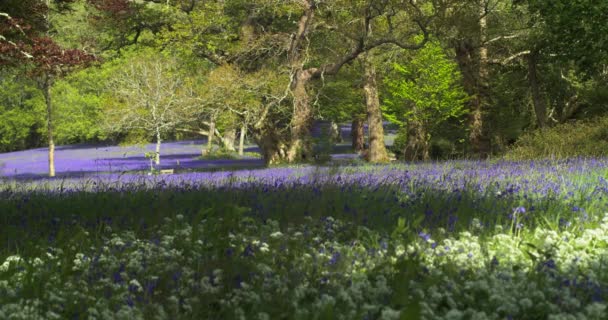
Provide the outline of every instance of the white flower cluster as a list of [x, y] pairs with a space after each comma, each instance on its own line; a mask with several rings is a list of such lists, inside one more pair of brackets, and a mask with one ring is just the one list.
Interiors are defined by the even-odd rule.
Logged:
[[525, 230], [515, 235], [498, 228], [489, 231], [474, 222], [469, 231], [452, 234], [443, 230], [407, 237], [391, 235], [331, 218], [315, 219], [308, 217], [303, 224], [281, 226], [277, 221], [267, 220], [263, 223], [244, 217], [215, 217], [193, 223], [179, 215], [152, 230], [148, 238], [138, 237], [134, 232], [105, 230], [100, 241], [88, 237], [85, 243], [67, 243], [61, 248], [39, 248], [43, 254], [34, 256], [14, 255], [5, 258], [0, 265], [0, 319], [55, 319], [72, 318], [111, 319], [168, 319], [191, 318], [254, 319], [316, 319], [326, 317], [334, 319], [399, 319], [403, 316], [425, 319], [568, 319], [572, 318], [601, 319], [605, 318], [608, 280], [608, 215], [594, 227], [577, 232], [544, 228]]

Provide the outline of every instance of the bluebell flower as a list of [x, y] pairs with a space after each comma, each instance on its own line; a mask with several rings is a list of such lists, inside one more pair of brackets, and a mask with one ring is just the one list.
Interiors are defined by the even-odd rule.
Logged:
[[428, 234], [424, 232], [420, 231], [418, 235], [425, 241], [429, 241], [431, 237], [430, 234]]
[[521, 206], [518, 207], [514, 209], [514, 213], [519, 214], [525, 214], [526, 212], [526, 211], [525, 207]]
[[341, 255], [339, 252], [334, 252], [329, 262], [330, 265], [334, 265], [338, 263], [340, 259]]
[[120, 273], [121, 272], [114, 272], [113, 275], [113, 282], [116, 284], [122, 283], [124, 282]]
[[550, 269], [554, 269], [556, 268], [556, 264], [554, 260], [552, 259], [550, 259], [546, 261], [543, 263], [543, 267], [544, 266]]
[[129, 295], [126, 300], [126, 304], [130, 307], [134, 307], [134, 302], [131, 295]]

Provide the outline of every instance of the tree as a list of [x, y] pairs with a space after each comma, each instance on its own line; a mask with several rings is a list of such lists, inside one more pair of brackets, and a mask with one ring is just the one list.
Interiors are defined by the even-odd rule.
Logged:
[[[54, 134], [53, 105], [51, 89], [55, 79], [64, 75], [77, 68], [88, 64], [95, 60], [95, 57], [81, 50], [73, 49], [65, 49], [60, 46], [48, 36], [48, 32], [51, 28], [50, 20], [51, 4], [50, 0], [43, 1], [32, 1], [32, 7], [17, 7], [24, 10], [19, 12], [23, 15], [23, 21], [30, 20], [38, 25], [21, 24], [17, 16], [8, 19], [4, 25], [2, 35], [7, 31], [15, 41], [5, 41], [0, 44], [0, 65], [27, 65], [27, 72], [37, 83], [45, 98], [47, 129], [49, 176], [55, 177], [54, 154], [55, 145]], [[64, 1], [53, 1], [59, 13], [73, 2], [64, 0]]]
[[160, 165], [160, 152], [162, 140], [168, 132], [184, 122], [193, 104], [188, 95], [189, 88], [186, 87], [177, 69], [177, 62], [152, 51], [147, 51], [126, 56], [121, 71], [111, 80], [108, 88], [111, 94], [115, 95], [116, 99], [106, 112], [106, 124], [110, 130], [115, 131], [139, 129], [154, 137], [156, 144], [154, 160], [156, 165]]
[[605, 73], [605, 67], [608, 62], [608, 25], [604, 22], [608, 21], [608, 2], [599, 0], [581, 0], [577, 1], [559, 0], [527, 0], [531, 12], [538, 13], [543, 22], [543, 26], [546, 31], [546, 44], [553, 52], [558, 53], [557, 57], [566, 60], [575, 61], [578, 66], [590, 74]]
[[373, 163], [377, 163], [388, 162], [389, 159], [384, 140], [384, 132], [377, 79], [376, 70], [372, 60], [368, 57], [368, 53], [363, 55], [364, 75], [364, 89], [365, 95], [369, 135], [369, 149], [367, 153], [367, 159]]
[[[343, 66], [353, 61], [362, 54], [377, 47], [393, 45], [408, 49], [421, 48], [426, 40], [428, 19], [421, 6], [428, 6], [430, 2], [400, 1], [360, 1], [346, 0], [322, 2], [312, 0], [290, 1], [200, 1], [188, 10], [189, 18], [173, 25], [166, 38], [172, 43], [179, 42], [185, 44], [190, 52], [219, 66], [231, 65], [247, 72], [256, 72], [261, 68], [273, 67], [286, 83], [287, 93], [276, 100], [282, 108], [290, 109], [289, 122], [282, 121], [281, 125], [287, 127], [274, 130], [268, 124], [252, 128], [257, 141], [264, 141], [261, 146], [265, 151], [267, 162], [313, 160], [310, 131], [314, 114], [310, 89], [312, 83], [329, 75], [336, 75]], [[424, 34], [423, 41], [412, 42], [413, 34]]]
[[22, 76], [17, 70], [8, 69], [0, 71], [0, 152], [6, 152], [35, 147], [40, 147], [43, 139], [42, 132], [44, 125], [44, 101], [41, 93], [32, 80]]
[[395, 63], [394, 67], [396, 74], [386, 79], [386, 83], [390, 94], [390, 98], [385, 99], [385, 109], [387, 113], [387, 118], [393, 122], [407, 127], [407, 143], [403, 153], [407, 160], [429, 160], [429, 141], [434, 130], [450, 118], [458, 118], [466, 113], [465, 104], [467, 96], [460, 84], [461, 77], [456, 64], [446, 56], [440, 45], [436, 42], [429, 42], [426, 47], [416, 52], [412, 59], [402, 64]]

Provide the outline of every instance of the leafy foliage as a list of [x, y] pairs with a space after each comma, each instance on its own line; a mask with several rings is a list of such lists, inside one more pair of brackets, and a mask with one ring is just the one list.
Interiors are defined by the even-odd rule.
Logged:
[[384, 100], [387, 119], [395, 123], [403, 125], [410, 121], [422, 122], [427, 126], [439, 126], [447, 119], [460, 117], [466, 113], [464, 103], [468, 98], [459, 83], [460, 75], [456, 64], [447, 57], [442, 47], [437, 42], [433, 42], [416, 52], [412, 59], [403, 64], [394, 63], [395, 75], [386, 79], [386, 84], [390, 93], [390, 97]]
[[561, 124], [549, 129], [529, 132], [521, 136], [515, 145], [507, 151], [505, 158], [515, 160], [545, 158], [555, 158], [559, 159], [577, 157], [598, 157], [608, 155], [608, 118], [603, 117], [585, 121], [574, 121]]
[[42, 95], [36, 87], [34, 83], [16, 74], [5, 71], [3, 71], [0, 80], [0, 116], [0, 152], [8, 152], [35, 146], [39, 146], [41, 142], [41, 135], [44, 131], [44, 101]]
[[608, 5], [605, 1], [589, 0], [574, 1], [562, 0], [527, 0], [532, 11], [538, 13], [544, 22], [544, 27], [548, 31], [546, 41], [548, 47], [560, 53], [561, 57], [575, 61], [580, 67], [592, 74], [597, 74], [608, 59], [608, 26], [604, 23], [608, 18]]

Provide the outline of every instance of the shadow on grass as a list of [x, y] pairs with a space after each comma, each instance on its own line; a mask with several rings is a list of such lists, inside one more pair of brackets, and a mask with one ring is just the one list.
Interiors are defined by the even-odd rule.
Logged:
[[[179, 213], [194, 219], [201, 210], [208, 208], [221, 208], [227, 204], [248, 208], [250, 216], [261, 220], [274, 219], [285, 225], [291, 223], [302, 224], [306, 216], [317, 218], [330, 216], [381, 231], [390, 233], [400, 219], [404, 219], [409, 230], [415, 233], [422, 232], [433, 233], [438, 227], [454, 233], [469, 229], [474, 221], [489, 229], [496, 225], [532, 229], [542, 224], [557, 228], [565, 224], [590, 221], [590, 215], [602, 213], [608, 208], [608, 192], [605, 186], [588, 186], [588, 190], [577, 190], [582, 194], [559, 194], [552, 190], [560, 187], [544, 188], [540, 185], [537, 193], [522, 191], [535, 186], [490, 185], [483, 188], [467, 182], [450, 185], [449, 179], [444, 180], [445, 185], [429, 182], [406, 175], [386, 175], [382, 177], [362, 173], [340, 174], [340, 169], [329, 169], [338, 171], [331, 173], [326, 171], [308, 172], [297, 178], [279, 178], [261, 182], [231, 177], [222, 182], [190, 181], [179, 182], [179, 175], [167, 176], [176, 179], [172, 185], [161, 182], [156, 185], [138, 185], [133, 183], [98, 185], [93, 193], [73, 187], [68, 195], [45, 191], [38, 192], [16, 186], [0, 192], [1, 203], [0, 248], [13, 248], [21, 246], [23, 240], [46, 239], [57, 228], [49, 223], [55, 218], [96, 230], [100, 221], [112, 220], [116, 228], [146, 230], [143, 226], [162, 223], [164, 217]], [[232, 161], [214, 161], [205, 168], [212, 170], [214, 164], [223, 171]], [[84, 172], [56, 178], [86, 179], [88, 173]], [[37, 181], [46, 177], [24, 175], [18, 178]], [[243, 169], [254, 168], [258, 160], [251, 160]], [[273, 172], [269, 169], [265, 175], [272, 176]], [[519, 211], [514, 225], [514, 213]]]

